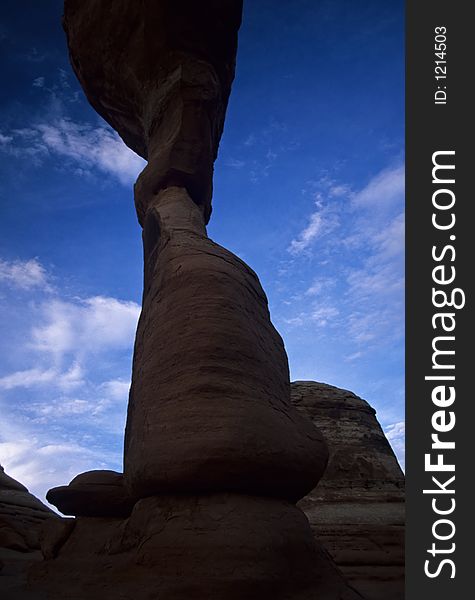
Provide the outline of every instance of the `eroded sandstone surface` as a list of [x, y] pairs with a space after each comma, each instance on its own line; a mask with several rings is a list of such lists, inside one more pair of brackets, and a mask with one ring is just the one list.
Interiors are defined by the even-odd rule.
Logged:
[[26, 487], [5, 473], [4, 469], [0, 465], [0, 598], [7, 600], [35, 598], [26, 591], [27, 571], [32, 563], [41, 560], [40, 543], [42, 525], [47, 520], [51, 519], [56, 520], [56, 514], [28, 491]]
[[318, 486], [298, 504], [306, 514], [315, 533], [328, 550], [341, 570], [354, 587], [370, 600], [402, 600], [404, 596], [404, 499], [404, 476], [386, 437], [375, 416], [375, 411], [366, 401], [349, 391], [325, 384], [311, 381], [298, 381], [291, 384], [293, 404], [319, 428], [328, 445], [330, 457], [327, 469]]
[[[211, 212], [212, 175], [234, 71], [237, 37], [242, 7], [241, 0], [114, 0], [66, 0], [64, 17], [71, 62], [91, 104], [113, 126], [127, 145], [149, 161], [134, 187], [135, 205], [143, 231], [144, 283], [142, 310], [136, 337], [125, 438], [123, 475], [95, 472], [79, 475], [69, 484], [50, 491], [48, 497], [62, 510], [77, 517], [44, 526], [42, 548], [45, 561], [31, 570], [29, 586], [53, 600], [63, 600], [66, 585], [70, 599], [153, 600], [206, 600], [283, 599], [356, 600], [360, 596], [349, 586], [326, 551], [315, 540], [306, 517], [294, 503], [315, 487], [327, 466], [328, 451], [320, 431], [291, 404], [288, 360], [281, 338], [270, 319], [266, 296], [255, 273], [240, 259], [208, 238], [205, 227]], [[113, 513], [125, 498], [132, 500], [123, 513]]]
[[216, 157], [235, 69], [238, 30], [241, 22], [242, 0], [207, 0], [201, 3], [194, 0], [115, 0], [111, 2], [92, 0], [65, 0], [64, 21], [72, 66], [92, 106], [119, 134], [128, 146], [149, 162], [136, 185], [140, 192], [135, 196], [139, 220], [143, 224], [150, 199], [163, 188], [175, 184], [183, 185], [203, 212], [205, 223], [210, 219], [211, 207], [213, 163]]

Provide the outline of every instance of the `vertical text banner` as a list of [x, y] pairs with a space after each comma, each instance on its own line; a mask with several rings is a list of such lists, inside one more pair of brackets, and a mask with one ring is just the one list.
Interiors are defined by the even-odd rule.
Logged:
[[475, 385], [469, 381], [471, 375], [475, 380], [473, 298], [473, 279], [475, 271], [475, 150], [474, 101], [471, 90], [475, 89], [475, 26], [470, 14], [471, 4], [463, 0], [408, 0], [406, 20], [406, 273], [406, 389], [407, 457], [406, 600], [459, 600], [470, 595], [474, 543], [475, 423], [474, 417]]

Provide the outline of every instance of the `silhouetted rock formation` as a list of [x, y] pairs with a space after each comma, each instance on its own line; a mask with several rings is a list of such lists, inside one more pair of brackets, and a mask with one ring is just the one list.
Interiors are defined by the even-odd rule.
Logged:
[[369, 600], [401, 600], [404, 596], [404, 476], [389, 444], [375, 416], [375, 411], [368, 403], [351, 392], [321, 383], [309, 381], [298, 381], [291, 384], [293, 404], [320, 429], [329, 447], [330, 457], [327, 469], [317, 488], [298, 504], [306, 514], [316, 535], [329, 551], [344, 574], [356, 589]]
[[0, 548], [6, 548], [23, 552], [27, 552], [39, 549], [39, 533], [44, 520], [56, 514], [29, 492], [25, 486], [6, 474], [2, 466], [0, 466]]
[[129, 516], [136, 501], [129, 494], [125, 487], [122, 474], [108, 470], [97, 470], [84, 473], [77, 476], [66, 486], [57, 487], [48, 491], [46, 499], [65, 515], [93, 517], [125, 517]]
[[39, 500], [29, 492], [25, 486], [6, 474], [2, 466], [0, 466], [0, 598], [7, 600], [19, 599], [30, 597], [25, 590], [26, 580], [26, 572], [32, 562], [40, 560], [41, 556], [39, 551], [41, 530], [42, 524], [49, 519], [56, 519], [56, 515]]
[[[135, 185], [135, 206], [143, 228], [144, 264], [143, 307], [136, 338], [124, 451], [124, 484], [136, 503], [129, 518], [112, 518], [108, 501], [120, 486], [99, 486], [102, 475], [83, 474], [66, 486], [50, 491], [51, 500], [79, 518], [45, 528], [43, 546], [45, 561], [31, 573], [31, 588], [46, 593], [51, 600], [63, 600], [66, 585], [69, 599], [178, 600], [280, 600], [351, 600], [359, 597], [347, 584], [329, 556], [314, 539], [305, 515], [293, 504], [316, 485], [325, 468], [329, 454], [320, 432], [291, 404], [288, 363], [282, 340], [270, 321], [266, 297], [254, 272], [240, 259], [208, 239], [205, 227], [211, 211], [212, 173], [234, 71], [237, 34], [242, 8], [240, 0], [66, 0], [64, 21], [73, 66], [92, 105], [116, 129], [128, 145], [150, 161]], [[98, 511], [87, 504], [97, 498]]]
[[137, 333], [125, 442], [125, 478], [133, 496], [140, 497], [165, 493], [188, 492], [192, 493], [229, 491], [255, 495], [265, 495], [297, 501], [314, 487], [324, 471], [328, 456], [320, 432], [291, 405], [288, 364], [282, 340], [270, 321], [266, 297], [256, 275], [244, 262], [210, 240], [207, 236], [200, 212], [183, 188], [171, 188], [162, 191], [149, 211], [144, 230], [145, 276], [143, 308]]
[[207, 0], [201, 3], [194, 0], [115, 0], [111, 2], [92, 0], [65, 0], [64, 28], [67, 34], [71, 63], [92, 106], [119, 134], [130, 148], [150, 162], [135, 185], [140, 191], [136, 198], [137, 213], [142, 226], [151, 199], [163, 188], [175, 184], [185, 186], [192, 199], [201, 207], [206, 224], [211, 213], [213, 163], [216, 157], [232, 82], [234, 77], [237, 34], [241, 22], [242, 0]]
[[68, 600], [134, 598], [174, 600], [202, 599], [219, 600], [309, 599], [328, 600], [356, 600], [361, 597], [347, 587], [341, 575], [323, 549], [315, 544], [305, 516], [294, 505], [281, 500], [233, 494], [146, 497], [136, 504], [129, 519], [79, 518], [54, 560], [48, 560], [35, 570], [32, 586], [46, 593], [47, 598], [61, 598], [67, 582]]

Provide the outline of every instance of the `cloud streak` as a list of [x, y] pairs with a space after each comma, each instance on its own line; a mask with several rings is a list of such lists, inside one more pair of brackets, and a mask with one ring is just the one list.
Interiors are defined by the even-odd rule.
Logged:
[[78, 174], [90, 173], [96, 171], [112, 177], [125, 186], [131, 186], [146, 163], [146, 162], [127, 147], [118, 135], [110, 127], [103, 125], [93, 126], [87, 123], [77, 123], [65, 117], [55, 118], [51, 123], [41, 122], [22, 129], [13, 130], [6, 135], [2, 134], [0, 138], [0, 149], [4, 152], [17, 157], [28, 155], [34, 157], [38, 165], [47, 158], [56, 156], [68, 161], [72, 170]]
[[45, 291], [50, 291], [52, 290], [45, 267], [35, 258], [24, 261], [19, 260], [11, 261], [7, 261], [0, 259], [0, 282], [5, 284], [10, 287], [17, 288], [22, 290], [41, 289]]

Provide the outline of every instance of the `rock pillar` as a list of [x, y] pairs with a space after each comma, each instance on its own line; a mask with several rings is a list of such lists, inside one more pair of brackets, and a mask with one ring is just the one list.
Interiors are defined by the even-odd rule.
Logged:
[[[70, 598], [99, 597], [224, 600], [356, 598], [324, 550], [315, 543], [306, 517], [294, 504], [315, 486], [325, 469], [329, 454], [321, 434], [291, 403], [288, 363], [282, 340], [270, 321], [266, 297], [255, 273], [241, 260], [208, 238], [205, 227], [211, 212], [212, 175], [233, 76], [242, 5], [241, 0], [66, 0], [64, 21], [72, 64], [91, 104], [115, 128], [127, 145], [149, 161], [135, 185], [135, 206], [143, 229], [144, 263], [143, 305], [136, 338], [125, 440], [123, 485], [113, 473], [85, 474], [49, 495], [70, 507], [77, 506], [82, 515], [61, 550], [36, 573], [36, 581], [54, 597], [64, 580], [71, 582]], [[130, 517], [112, 518], [103, 502], [109, 496], [121, 510], [133, 498]], [[84, 499], [91, 503], [101, 481], [109, 487], [101, 493], [98, 512], [84, 507]], [[123, 502], [116, 497], [121, 488], [126, 497]]]

